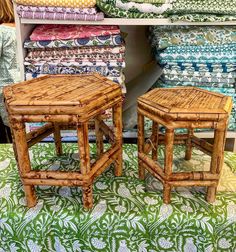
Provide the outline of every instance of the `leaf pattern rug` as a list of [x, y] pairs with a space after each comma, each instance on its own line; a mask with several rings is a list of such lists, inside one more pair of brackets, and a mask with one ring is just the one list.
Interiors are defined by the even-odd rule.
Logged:
[[[34, 208], [28, 209], [25, 205], [25, 200], [11, 145], [0, 145], [0, 252], [11, 251], [55, 251], [59, 252], [70, 251], [100, 251], [104, 252], [109, 251], [125, 252], [184, 251], [188, 252], [201, 251], [236, 251], [236, 191], [224, 191], [224, 186], [217, 194], [216, 202], [212, 205], [205, 202], [205, 188], [178, 188], [172, 191], [172, 202], [169, 206], [162, 203], [162, 195], [161, 184], [148, 174], [145, 182], [138, 180], [137, 157], [137, 145], [124, 145], [124, 169], [123, 176], [118, 178], [114, 177], [112, 167], [108, 168], [94, 183], [94, 207], [90, 210], [84, 210], [82, 206], [82, 196], [80, 187], [64, 187], [42, 186], [36, 187], [38, 203]], [[59, 158], [55, 157], [53, 143], [35, 145], [30, 151], [33, 168], [58, 170], [60, 166], [64, 170], [73, 170], [79, 164], [76, 144], [63, 144], [65, 154]], [[206, 164], [209, 160], [207, 156], [194, 149], [192, 161], [183, 161], [184, 149], [178, 146], [175, 150], [175, 170], [206, 169]], [[229, 166], [225, 164], [224, 169], [228, 169], [235, 175], [236, 154], [226, 153], [226, 161]], [[91, 152], [95, 153], [95, 145], [91, 145]], [[159, 148], [160, 154], [163, 158], [163, 149]]]

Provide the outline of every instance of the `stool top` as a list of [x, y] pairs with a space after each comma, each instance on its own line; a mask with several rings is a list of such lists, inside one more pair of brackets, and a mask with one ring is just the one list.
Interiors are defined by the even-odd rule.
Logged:
[[227, 119], [230, 112], [232, 108], [232, 98], [218, 93], [214, 92], [207, 91], [203, 89], [192, 87], [181, 87], [179, 88], [158, 88], [154, 89], [138, 98], [138, 103], [146, 108], [153, 110], [152, 112], [156, 113], [166, 118], [174, 120], [213, 120], [217, 121], [223, 119]]
[[92, 74], [90, 75], [49, 75], [20, 83], [6, 87], [5, 87], [3, 91], [8, 109], [12, 114], [16, 114], [20, 111], [21, 114], [42, 114], [46, 113], [53, 114], [65, 114], [65, 111], [61, 111], [64, 109], [57, 109], [61, 106], [66, 107], [67, 113], [70, 113], [70, 106], [76, 114], [88, 112], [92, 109], [97, 109], [105, 104], [109, 101], [118, 97], [122, 97], [121, 89], [119, 85], [98, 74]]

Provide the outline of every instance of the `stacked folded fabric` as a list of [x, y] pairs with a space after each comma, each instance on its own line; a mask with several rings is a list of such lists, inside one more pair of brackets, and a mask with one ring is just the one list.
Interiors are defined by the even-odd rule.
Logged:
[[236, 129], [236, 45], [235, 41], [236, 27], [190, 27], [186, 26], [172, 27], [156, 27], [151, 27], [151, 41], [154, 51], [156, 59], [163, 68], [163, 74], [156, 85], [160, 87], [187, 86], [196, 86], [211, 91], [219, 92], [223, 94], [231, 96], [233, 98], [234, 104], [229, 124], [229, 129]]
[[198, 0], [133, 0], [97, 0], [97, 6], [108, 15], [114, 17], [139, 18], [165, 18], [169, 17], [173, 21], [181, 20], [196, 21], [204, 22], [205, 21], [223, 21], [236, 20], [236, 0], [204, 0], [206, 1]]
[[81, 74], [98, 73], [117, 83], [117, 84], [121, 86], [123, 94], [126, 93], [123, 70], [125, 66], [125, 45], [118, 26], [101, 26], [79, 25], [38, 25], [33, 31], [29, 40], [24, 41], [24, 46], [28, 52], [25, 59], [25, 79], [28, 80], [48, 74]]
[[125, 49], [124, 42], [121, 36], [119, 26], [100, 26], [78, 25], [38, 25], [33, 31], [30, 37], [30, 40], [25, 41], [24, 47], [28, 49], [28, 52], [24, 62], [25, 66], [26, 78], [27, 80], [47, 74], [75, 74], [96, 72], [105, 76], [115, 82], [121, 85], [123, 89], [123, 93], [126, 93], [125, 88], [123, 70], [125, 66]]
[[73, 0], [75, 1], [69, 0], [58, 0], [60, 1], [53, 0], [49, 1], [43, 0], [16, 0], [17, 5], [16, 9], [19, 17], [29, 19], [36, 19], [59, 20], [78, 20], [95, 21], [99, 21], [104, 19], [104, 14], [101, 12], [97, 12], [95, 7], [96, 1], [94, 0]]

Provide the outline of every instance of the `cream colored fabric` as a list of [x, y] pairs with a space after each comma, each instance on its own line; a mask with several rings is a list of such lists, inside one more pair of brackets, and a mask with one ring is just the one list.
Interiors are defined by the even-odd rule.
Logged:
[[96, 3], [96, 0], [16, 0], [14, 1], [18, 4], [36, 6], [53, 6], [66, 7], [77, 8], [94, 7]]

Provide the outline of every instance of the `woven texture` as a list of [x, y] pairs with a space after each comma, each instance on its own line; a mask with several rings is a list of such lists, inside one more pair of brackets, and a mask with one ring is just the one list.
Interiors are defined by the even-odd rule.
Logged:
[[[44, 113], [44, 110], [54, 106], [56, 108], [51, 108], [51, 113], [61, 113], [57, 111], [57, 106], [78, 106], [78, 112], [83, 113], [83, 106], [87, 109], [91, 105], [87, 103], [95, 100], [97, 106], [104, 104], [108, 99], [107, 95], [112, 93], [112, 91], [121, 91], [120, 87], [116, 84], [97, 74], [92, 75], [81, 75], [77, 76], [59, 75], [46, 76], [11, 86], [4, 89], [4, 92], [7, 104], [10, 105], [10, 111], [13, 106], [28, 106], [32, 108], [35, 106], [42, 106], [40, 111], [37, 113]], [[26, 108], [23, 113], [31, 113]], [[30, 89], [30, 95], [28, 94]]]
[[207, 91], [203, 89], [197, 88], [188, 87], [184, 88], [154, 89], [140, 97], [139, 101], [148, 105], [156, 109], [166, 113], [177, 114], [177, 116], [183, 114], [187, 114], [186, 119], [195, 119], [199, 120], [201, 117], [200, 115], [205, 113], [212, 114], [212, 119], [218, 120], [219, 114], [225, 114], [225, 117], [228, 117], [228, 113], [230, 113], [232, 106], [232, 98], [216, 93]]

